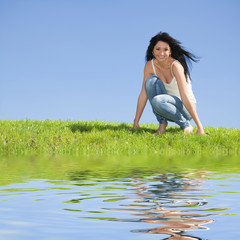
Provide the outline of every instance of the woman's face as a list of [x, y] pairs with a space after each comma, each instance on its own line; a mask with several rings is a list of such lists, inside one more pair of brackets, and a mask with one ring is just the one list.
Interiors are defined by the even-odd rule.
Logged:
[[163, 62], [161, 61], [166, 61], [169, 57], [171, 53], [171, 51], [170, 47], [168, 43], [162, 41], [158, 41], [156, 45], [155, 45], [153, 50], [153, 54], [157, 60]]

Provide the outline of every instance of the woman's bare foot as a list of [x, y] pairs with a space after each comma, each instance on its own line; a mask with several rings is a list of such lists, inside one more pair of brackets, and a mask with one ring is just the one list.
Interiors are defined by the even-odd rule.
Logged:
[[160, 124], [160, 125], [156, 133], [154, 134], [156, 135], [161, 134], [166, 132], [166, 127], [168, 126], [168, 122], [164, 123], [166, 124]]
[[193, 133], [193, 128], [190, 124], [190, 126], [184, 129], [184, 133], [186, 134]]

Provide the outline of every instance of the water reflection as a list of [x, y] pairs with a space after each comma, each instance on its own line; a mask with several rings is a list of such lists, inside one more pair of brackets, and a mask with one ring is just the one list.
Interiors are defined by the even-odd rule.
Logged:
[[[190, 169], [189, 170], [173, 172], [142, 168], [133, 168], [135, 169], [105, 171], [77, 170], [65, 171], [63, 177], [58, 179], [51, 179], [50, 175], [42, 174], [45, 178], [37, 179], [27, 179], [23, 182], [5, 185], [0, 185], [0, 223], [3, 227], [4, 233], [0, 231], [0, 239], [26, 239], [26, 235], [31, 235], [32, 239], [79, 239], [79, 237], [90, 239], [98, 239], [99, 233], [103, 239], [136, 239], [140, 233], [142, 239], [143, 233], [152, 234], [150, 238], [176, 240], [205, 239], [204, 234], [210, 237], [212, 232], [214, 239], [234, 239], [234, 234], [224, 230], [215, 219], [224, 216], [230, 221], [234, 229], [240, 217], [233, 219], [231, 215], [239, 213], [239, 206], [233, 202], [238, 203], [236, 189], [239, 189], [239, 175], [217, 175], [213, 173]], [[221, 229], [226, 235], [221, 236]], [[236, 209], [232, 212], [229, 206]], [[216, 230], [211, 230], [213, 225]]]
[[[163, 174], [158, 177], [153, 178], [150, 183], [143, 179], [135, 177], [133, 185], [135, 189], [131, 194], [136, 196], [135, 204], [123, 205], [119, 205], [123, 208], [105, 208], [106, 210], [136, 212], [132, 214], [135, 218], [123, 219], [115, 219], [110, 221], [127, 222], [141, 222], [155, 224], [161, 225], [159, 226], [151, 228], [135, 229], [130, 231], [134, 233], [141, 233], [164, 234], [170, 235], [169, 240], [178, 239], [184, 240], [191, 239], [202, 239], [195, 236], [191, 236], [186, 233], [187, 231], [208, 230], [209, 228], [203, 225], [213, 222], [209, 217], [213, 215], [212, 211], [222, 211], [227, 209], [211, 209], [205, 207], [209, 203], [201, 196], [207, 195], [201, 192], [205, 190], [200, 188], [200, 179], [195, 179], [191, 176], [184, 176], [177, 174]], [[201, 219], [207, 217], [209, 219]], [[197, 212], [204, 212], [202, 213], [195, 213]], [[134, 196], [128, 196], [132, 198]], [[204, 206], [204, 208], [199, 209]]]

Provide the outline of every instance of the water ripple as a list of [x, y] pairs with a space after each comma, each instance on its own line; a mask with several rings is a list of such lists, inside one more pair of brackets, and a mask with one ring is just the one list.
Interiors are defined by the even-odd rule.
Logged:
[[129, 212], [134, 217], [124, 218], [104, 219], [109, 221], [124, 222], [140, 222], [160, 225], [152, 228], [134, 229], [131, 230], [132, 233], [143, 233], [166, 234], [171, 236], [165, 239], [200, 239], [186, 234], [184, 232], [200, 230], [208, 230], [209, 228], [204, 226], [214, 221], [210, 219], [214, 215], [221, 215], [221, 212], [229, 210], [229, 208], [207, 208], [208, 202], [205, 198], [214, 196], [204, 193], [207, 189], [201, 189], [199, 180], [195, 180], [194, 178], [183, 176], [165, 175], [153, 178], [150, 182], [146, 182], [142, 179], [134, 179], [134, 182], [132, 192], [127, 194], [126, 197], [133, 199], [133, 203], [127, 204], [121, 204], [116, 208], [102, 208], [107, 211], [120, 212]]
[[[1, 218], [0, 222], [6, 229], [11, 230], [13, 225], [19, 229], [18, 233], [13, 234], [18, 235], [22, 230], [35, 232], [37, 228], [41, 227], [50, 231], [53, 227], [58, 230], [66, 227], [66, 221], [68, 224], [68, 234], [74, 229], [78, 234], [89, 231], [89, 234], [99, 224], [100, 233], [103, 227], [106, 232], [109, 231], [108, 226], [115, 227], [115, 229], [123, 228], [134, 237], [139, 237], [135, 234], [159, 234], [160, 239], [179, 240], [203, 239], [196, 236], [202, 235], [212, 226], [211, 222], [216, 221], [217, 217], [236, 215], [239, 210], [235, 205], [229, 205], [227, 201], [231, 202], [239, 195], [237, 184], [227, 178], [223, 182], [219, 176], [209, 177], [205, 172], [205, 178], [197, 177], [192, 173], [169, 173], [161, 174], [154, 172], [155, 175], [132, 177], [116, 178], [105, 178], [83, 177], [78, 177], [78, 173], [74, 174], [74, 177], [64, 181], [41, 179], [0, 187], [0, 198], [2, 206], [0, 207]], [[91, 231], [78, 228], [79, 223], [90, 229]], [[221, 203], [217, 202], [220, 194], [223, 198]], [[235, 207], [235, 212], [228, 207]], [[0, 237], [5, 234], [0, 232]], [[236, 179], [233, 180], [237, 183]]]

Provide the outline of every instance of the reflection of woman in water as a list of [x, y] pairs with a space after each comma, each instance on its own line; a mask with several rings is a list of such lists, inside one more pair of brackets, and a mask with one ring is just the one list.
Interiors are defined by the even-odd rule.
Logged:
[[161, 239], [164, 240], [202, 240], [202, 238], [195, 237], [184, 235], [185, 236], [180, 235], [182, 236], [177, 235], [179, 236], [173, 236], [169, 238]]
[[[148, 194], [142, 192], [147, 189], [142, 186], [138, 188], [138, 195], [142, 196], [143, 199], [160, 199], [168, 203], [156, 203], [156, 206], [146, 206], [144, 210], [139, 214], [133, 214], [138, 216], [149, 217], [147, 218], [142, 218], [141, 222], [160, 224], [165, 226], [156, 227], [156, 228], [133, 230], [133, 232], [138, 232], [158, 234], [165, 234], [172, 235], [168, 238], [164, 238], [167, 240], [196, 240], [201, 238], [196, 237], [188, 235], [183, 235], [185, 231], [207, 230], [207, 227], [201, 226], [204, 224], [211, 223], [213, 220], [200, 219], [195, 217], [201, 217], [205, 215], [199, 214], [187, 214], [188, 210], [169, 210], [164, 207], [170, 208], [174, 207], [175, 208], [195, 206], [201, 205], [205, 205], [207, 203], [202, 200], [181, 200], [182, 204], [179, 206], [179, 200], [171, 199], [170, 194], [175, 194], [178, 192], [191, 191], [199, 185], [192, 181], [194, 180], [184, 177], [169, 177], [163, 174], [158, 180], [161, 180], [161, 184], [151, 185], [155, 188], [148, 188]], [[155, 194], [154, 198], [152, 194]], [[150, 210], [146, 210], [147, 207]], [[162, 190], [155, 190], [160, 189]]]
[[[206, 230], [209, 228], [202, 226], [202, 224], [206, 224], [212, 222], [211, 220], [200, 219], [196, 219], [197, 216], [201, 217], [201, 214], [198, 215], [194, 214], [195, 217], [191, 217], [189, 216], [185, 217], [185, 215], [181, 210], [179, 211], [175, 211], [167, 210], [163, 208], [156, 210], [144, 211], [141, 215], [145, 216], [149, 216], [149, 219], [143, 219], [142, 222], [159, 224], [164, 225], [168, 225], [149, 229], [146, 229], [134, 230], [134, 232], [140, 232], [158, 234], [167, 234], [172, 236], [168, 238], [165, 239], [171, 240], [176, 239], [183, 240], [187, 239], [191, 240], [196, 239], [200, 239], [193, 236], [181, 235], [186, 231]], [[152, 213], [157, 214], [159, 215], [158, 219], [153, 220], [152, 221], [150, 216], [148, 215]]]
[[[159, 177], [155, 178], [156, 184], [151, 184], [150, 187], [143, 184], [140, 179], [135, 178], [134, 180], [136, 188], [136, 193], [140, 200], [134, 201], [141, 204], [131, 205], [131, 209], [107, 209], [110, 210], [134, 211], [133, 206], [137, 206], [135, 210], [137, 213], [132, 215], [139, 217], [134, 219], [120, 219], [114, 221], [141, 222], [159, 224], [159, 227], [144, 229], [135, 229], [130, 232], [141, 233], [164, 234], [170, 235], [170, 237], [164, 240], [201, 240], [201, 238], [184, 234], [186, 231], [207, 230], [208, 228], [201, 225], [212, 222], [212, 220], [201, 219], [197, 217], [201, 217], [208, 216], [208, 214], [193, 214], [189, 213], [194, 209], [185, 207], [189, 207], [200, 206], [208, 203], [202, 199], [183, 199], [184, 195], [184, 192], [190, 192], [195, 190], [199, 185], [193, 179], [175, 175], [164, 174]], [[171, 194], [178, 195], [178, 193], [183, 196], [178, 199]]]

